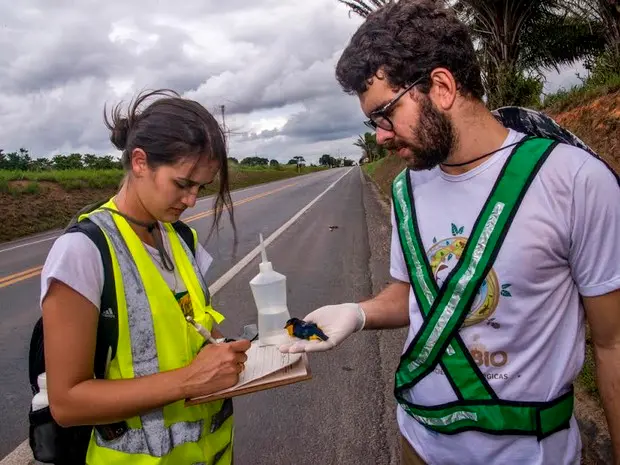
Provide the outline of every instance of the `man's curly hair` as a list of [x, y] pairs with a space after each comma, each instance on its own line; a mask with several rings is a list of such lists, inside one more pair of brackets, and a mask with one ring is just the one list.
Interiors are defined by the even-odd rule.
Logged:
[[[345, 92], [360, 94], [367, 90], [370, 81], [381, 67], [387, 75], [388, 83], [394, 88], [401, 88], [421, 77], [429, 77], [432, 70], [438, 67], [444, 67], [452, 73], [461, 94], [482, 100], [484, 92], [481, 76], [481, 71], [468, 29], [441, 0], [401, 0], [396, 2], [392, 2], [370, 14], [354, 35], [339, 60], [336, 69], [336, 78]], [[425, 81], [419, 89], [427, 93], [430, 88], [430, 81]]]

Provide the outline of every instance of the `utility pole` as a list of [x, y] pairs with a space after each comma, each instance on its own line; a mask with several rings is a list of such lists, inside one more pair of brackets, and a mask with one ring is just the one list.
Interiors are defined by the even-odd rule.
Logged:
[[229, 136], [228, 131], [226, 127], [225, 116], [225, 105], [220, 105], [220, 106], [222, 117], [222, 123], [224, 136], [225, 140], [226, 151], [228, 154], [228, 138]]

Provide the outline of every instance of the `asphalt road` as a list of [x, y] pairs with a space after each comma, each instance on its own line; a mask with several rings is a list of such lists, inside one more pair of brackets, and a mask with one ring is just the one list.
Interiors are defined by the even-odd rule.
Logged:
[[[395, 464], [393, 405], [390, 394], [392, 370], [401, 346], [398, 336], [365, 332], [357, 335], [333, 352], [310, 355], [313, 380], [236, 398], [235, 403], [236, 421], [235, 464]], [[322, 305], [359, 300], [370, 295], [381, 284], [370, 279], [374, 260], [368, 245], [377, 241], [367, 220], [368, 202], [373, 202], [358, 168], [354, 168], [267, 247], [267, 253], [276, 270], [287, 276], [290, 315], [300, 317]], [[40, 314], [38, 299], [40, 285], [36, 268], [42, 264], [53, 241], [41, 236], [0, 247], [0, 370], [3, 375], [0, 390], [0, 457], [4, 457], [27, 437], [27, 406], [31, 398], [27, 378], [27, 351], [32, 326]], [[211, 238], [205, 245], [215, 260], [208, 277], [210, 285], [257, 246], [259, 231], [266, 239], [349, 170], [338, 169], [254, 187], [234, 194], [238, 244], [236, 255], [232, 251], [232, 230], [225, 215], [218, 235]], [[214, 295], [214, 306], [228, 317], [221, 327], [226, 334], [237, 335], [245, 324], [256, 323], [256, 313], [248, 282], [259, 271], [256, 257]], [[213, 216], [195, 218], [191, 223], [205, 239]], [[211, 201], [203, 200], [185, 218], [191, 218], [210, 209]], [[373, 203], [373, 221], [385, 221]], [[31, 269], [32, 276], [21, 281], [18, 272]], [[375, 262], [379, 273], [385, 273], [385, 266]], [[384, 230], [377, 233], [387, 238]]]

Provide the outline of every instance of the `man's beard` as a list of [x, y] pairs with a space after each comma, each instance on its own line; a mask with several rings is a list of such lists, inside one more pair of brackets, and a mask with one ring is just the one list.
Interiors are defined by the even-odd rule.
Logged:
[[447, 116], [439, 112], [427, 95], [422, 95], [420, 101], [420, 116], [418, 124], [411, 131], [416, 144], [400, 143], [393, 144], [387, 147], [396, 151], [401, 148], [407, 148], [411, 150], [412, 156], [406, 159], [407, 167], [415, 171], [429, 170], [446, 161], [456, 147], [457, 143], [457, 136], [452, 123]]

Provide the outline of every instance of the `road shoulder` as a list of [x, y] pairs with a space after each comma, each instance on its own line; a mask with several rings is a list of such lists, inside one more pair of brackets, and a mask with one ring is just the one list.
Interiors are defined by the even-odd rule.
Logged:
[[[373, 295], [377, 295], [391, 280], [389, 266], [391, 228], [389, 204], [373, 182], [361, 171], [363, 190], [363, 199], [366, 216], [370, 252], [369, 263]], [[389, 451], [389, 465], [396, 465], [400, 463], [400, 446], [399, 439], [400, 435], [396, 421], [396, 402], [393, 395], [393, 384], [394, 376], [407, 333], [406, 329], [376, 332], [379, 349], [380, 369], [385, 402], [382, 414], [382, 428]]]

